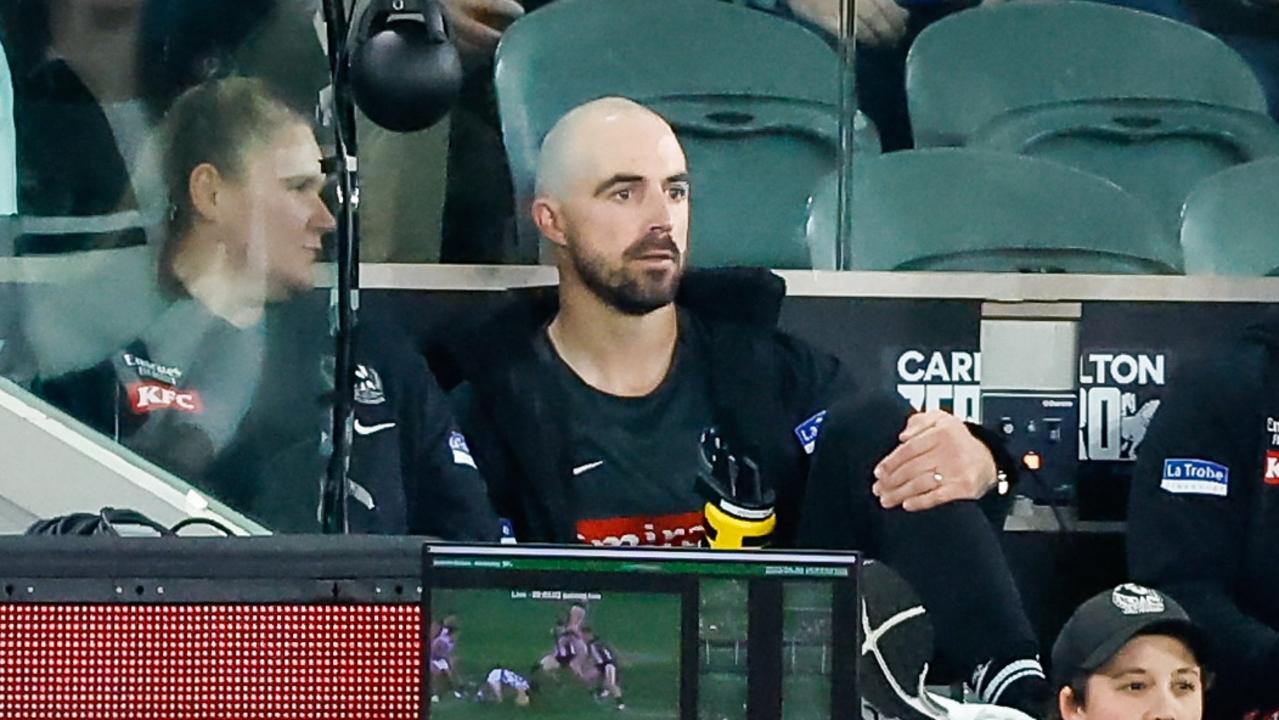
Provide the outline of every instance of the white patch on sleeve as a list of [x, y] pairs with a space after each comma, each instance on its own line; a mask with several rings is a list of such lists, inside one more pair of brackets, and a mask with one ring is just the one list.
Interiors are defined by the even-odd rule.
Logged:
[[464, 436], [459, 431], [451, 431], [449, 436], [448, 443], [452, 454], [453, 462], [456, 464], [469, 466], [473, 468], [477, 468], [476, 464], [472, 456]]
[[1222, 497], [1228, 496], [1229, 484], [1229, 469], [1225, 466], [1208, 460], [1185, 458], [1169, 458], [1164, 460], [1162, 477], [1160, 485], [1161, 489], [1174, 494], [1192, 494]]
[[798, 426], [794, 428], [794, 433], [805, 453], [811, 455], [815, 450], [816, 442], [820, 431], [820, 427], [827, 414], [827, 410], [822, 410], [806, 420]]

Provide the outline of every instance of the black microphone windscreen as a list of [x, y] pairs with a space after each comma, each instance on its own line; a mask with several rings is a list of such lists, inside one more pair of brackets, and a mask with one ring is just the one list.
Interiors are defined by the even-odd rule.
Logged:
[[[461, 87], [463, 74], [459, 54], [445, 35], [438, 5], [432, 2], [423, 5], [425, 15], [417, 13], [390, 14], [356, 26], [358, 33], [367, 27], [368, 38], [355, 38], [349, 62], [351, 89], [355, 102], [370, 120], [382, 127], [397, 132], [413, 132], [426, 129], [438, 122], [446, 115], [456, 99]], [[366, 12], [381, 12], [377, 8]]]

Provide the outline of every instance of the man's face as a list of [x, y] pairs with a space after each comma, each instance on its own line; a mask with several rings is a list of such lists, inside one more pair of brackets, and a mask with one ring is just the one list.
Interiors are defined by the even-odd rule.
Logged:
[[688, 244], [689, 186], [685, 156], [670, 128], [655, 117], [640, 115], [622, 115], [605, 119], [585, 130], [580, 137], [582, 163], [557, 203], [562, 232], [562, 247], [571, 267], [560, 270], [576, 273], [586, 287], [606, 303], [627, 314], [642, 315], [673, 302], [683, 270]]
[[322, 247], [322, 237], [335, 229], [336, 221], [320, 197], [326, 180], [321, 171], [321, 153], [311, 130], [303, 124], [295, 124], [279, 132], [268, 146], [249, 157], [245, 163], [244, 177], [230, 182], [228, 192], [237, 209], [229, 229], [245, 259], [245, 272], [260, 274], [268, 299], [278, 300], [313, 286], [314, 264]]
[[1180, 639], [1165, 635], [1137, 636], [1124, 645], [1107, 664], [1088, 677], [1085, 707], [1063, 707], [1065, 720], [1201, 720], [1203, 709], [1203, 680], [1199, 665], [1190, 649]]

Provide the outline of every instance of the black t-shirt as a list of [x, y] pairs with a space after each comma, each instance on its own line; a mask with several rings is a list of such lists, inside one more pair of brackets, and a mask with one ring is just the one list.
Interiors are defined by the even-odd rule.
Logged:
[[679, 333], [672, 364], [662, 383], [650, 394], [640, 397], [621, 397], [604, 393], [588, 385], [558, 356], [543, 331], [536, 344], [537, 355], [563, 387], [572, 424], [570, 441], [574, 492], [579, 515], [575, 524], [579, 541], [599, 545], [629, 545], [698, 546], [704, 535], [702, 509], [704, 502], [696, 488], [699, 437], [712, 420], [705, 354], [686, 332]]

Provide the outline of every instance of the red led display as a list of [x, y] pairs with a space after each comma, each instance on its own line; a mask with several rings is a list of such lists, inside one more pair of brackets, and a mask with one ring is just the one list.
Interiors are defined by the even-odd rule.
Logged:
[[414, 605], [74, 605], [0, 604], [0, 720], [58, 719], [63, 720], [295, 720], [321, 718], [352, 720], [408, 720], [420, 717], [420, 609]]

